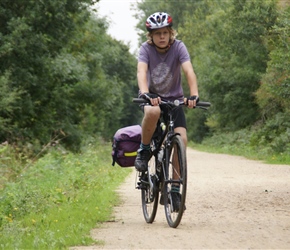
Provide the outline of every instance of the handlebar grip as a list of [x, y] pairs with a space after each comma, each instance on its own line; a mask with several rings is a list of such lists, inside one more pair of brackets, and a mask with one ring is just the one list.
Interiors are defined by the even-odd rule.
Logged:
[[133, 98], [133, 102], [136, 103], [138, 103], [143, 104], [141, 103], [145, 104], [143, 103], [149, 103], [149, 101], [145, 99], [141, 98]]
[[209, 107], [212, 105], [210, 104], [212, 103], [208, 102], [199, 101], [196, 105], [196, 106], [205, 107]]

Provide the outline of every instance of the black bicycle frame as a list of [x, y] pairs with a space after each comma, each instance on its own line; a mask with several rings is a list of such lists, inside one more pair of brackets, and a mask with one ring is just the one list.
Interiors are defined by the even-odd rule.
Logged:
[[[162, 171], [165, 183], [166, 182], [170, 181], [166, 178], [167, 175], [167, 168], [164, 166], [169, 166], [169, 160], [170, 162], [169, 156], [170, 158], [169, 150], [170, 144], [171, 146], [171, 141], [174, 136], [179, 135], [178, 133], [174, 133], [174, 122], [172, 118], [172, 113], [174, 109], [175, 108], [170, 108], [170, 110], [168, 110], [168, 118], [169, 116], [168, 122], [166, 126], [166, 128], [161, 137], [157, 130], [157, 137], [159, 140], [158, 144], [152, 154], [153, 155], [154, 155], [158, 162], [158, 154], [161, 149], [163, 143], [164, 145], [164, 153], [162, 161], [165, 159], [165, 161], [162, 165]], [[158, 129], [158, 127], [160, 124], [161, 117], [157, 125], [156, 129]]]

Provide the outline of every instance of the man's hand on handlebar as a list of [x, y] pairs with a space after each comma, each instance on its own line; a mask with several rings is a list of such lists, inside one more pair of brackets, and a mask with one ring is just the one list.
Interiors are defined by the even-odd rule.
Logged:
[[[139, 97], [149, 101], [152, 106], [158, 106], [162, 101], [160, 97], [156, 94], [152, 93], [144, 93], [139, 96]], [[197, 104], [199, 101], [199, 97], [195, 95], [185, 98], [184, 99], [184, 104], [189, 108], [195, 108]]]
[[188, 107], [189, 108], [195, 108], [197, 103], [199, 102], [199, 97], [194, 95], [195, 96], [191, 96], [187, 98], [184, 98], [184, 101]]
[[143, 93], [140, 97], [144, 99], [149, 100], [152, 106], [157, 106], [161, 103], [161, 99], [157, 94], [149, 93]]

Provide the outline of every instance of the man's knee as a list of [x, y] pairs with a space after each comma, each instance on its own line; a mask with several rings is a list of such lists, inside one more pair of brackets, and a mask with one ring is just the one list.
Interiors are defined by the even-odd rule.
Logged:
[[157, 107], [153, 106], [155, 107], [151, 106], [148, 106], [144, 107], [144, 112], [146, 119], [150, 119], [158, 121], [157, 120], [159, 119], [160, 115], [161, 112], [159, 107], [155, 106]]

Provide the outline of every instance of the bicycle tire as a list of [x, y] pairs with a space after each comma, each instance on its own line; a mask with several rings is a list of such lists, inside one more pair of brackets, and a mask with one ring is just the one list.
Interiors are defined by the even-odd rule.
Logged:
[[147, 175], [147, 183], [146, 183], [144, 188], [141, 189], [142, 210], [146, 222], [149, 223], [153, 223], [153, 222], [155, 218], [158, 206], [159, 191], [158, 188], [158, 179], [156, 173], [156, 159], [154, 155], [153, 155], [149, 161], [148, 163], [148, 167], [151, 179], [154, 184], [154, 186], [153, 190], [151, 190], [148, 179], [148, 171], [144, 174]]
[[[166, 160], [165, 175], [165, 180], [163, 192], [164, 198], [164, 205], [166, 218], [169, 226], [175, 228], [179, 225], [182, 218], [185, 207], [186, 194], [187, 184], [187, 171], [186, 150], [183, 142], [180, 135], [174, 135], [171, 140], [170, 146], [167, 150], [168, 156]], [[179, 184], [179, 188], [180, 206], [177, 208], [174, 206], [172, 198], [173, 188], [175, 185], [175, 189]], [[175, 198], [177, 192], [175, 190]], [[172, 175], [176, 172], [175, 176]], [[177, 169], [179, 165], [179, 170]]]

